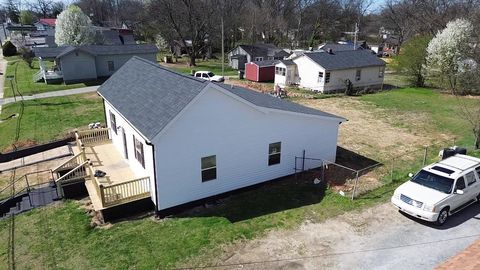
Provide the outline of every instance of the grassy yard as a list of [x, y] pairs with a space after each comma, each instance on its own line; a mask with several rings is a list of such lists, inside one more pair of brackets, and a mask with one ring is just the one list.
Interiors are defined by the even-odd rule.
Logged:
[[[36, 58], [33, 63], [33, 68], [29, 68], [26, 62], [22, 60], [20, 56], [13, 56], [11, 57], [6, 57], [8, 62], [6, 74], [8, 76], [15, 76], [16, 81], [18, 89], [22, 95], [31, 95], [40, 93], [45, 92], [78, 88], [88, 86], [84, 83], [74, 84], [65, 85], [64, 83], [52, 84], [46, 84], [43, 82], [39, 82], [37, 83], [33, 82], [33, 77], [39, 70], [39, 63]], [[12, 97], [13, 95], [10, 82], [7, 80], [5, 80], [4, 91], [4, 97]], [[53, 65], [53, 62], [47, 62], [47, 66], [49, 67]]]
[[[188, 57], [177, 58], [177, 62], [173, 59], [174, 63], [169, 64], [163, 63], [163, 58], [166, 54], [158, 54], [157, 59], [161, 65], [165, 66], [174, 70], [178, 72], [190, 75], [192, 70], [199, 71], [203, 70], [210, 71], [217, 75], [222, 75], [222, 68], [221, 59], [207, 59], [209, 60], [196, 59], [196, 66], [190, 68], [188, 65], [189, 60]], [[229, 64], [225, 62], [224, 69], [224, 76], [238, 76], [238, 71], [233, 69], [227, 65]]]
[[407, 121], [400, 123], [395, 123], [410, 129], [413, 132], [430, 132], [434, 131], [454, 135], [457, 139], [458, 145], [473, 146], [474, 138], [469, 124], [462, 116], [461, 106], [480, 106], [480, 97], [472, 98], [465, 97], [457, 98], [439, 91], [425, 88], [404, 88], [406, 89], [393, 90], [371, 95], [363, 95], [360, 100], [371, 103], [378, 107], [388, 110], [388, 114], [395, 114], [405, 112], [409, 112], [413, 117]]
[[[2, 151], [14, 142], [17, 122], [20, 119], [20, 130], [19, 137], [20, 145], [28, 141], [39, 143], [46, 142], [56, 138], [60, 138], [64, 136], [67, 131], [92, 122], [104, 122], [103, 107], [100, 97], [94, 93], [88, 94], [76, 95], [25, 101], [23, 117], [19, 118], [11, 118], [0, 123], [0, 151]], [[18, 102], [5, 105], [2, 108], [0, 119], [4, 119], [14, 114], [19, 113], [21, 104]]]
[[[385, 181], [385, 185], [367, 193], [353, 201], [319, 185], [312, 185], [312, 176], [296, 180], [291, 178], [232, 196], [219, 205], [179, 215], [159, 221], [149, 218], [120, 222], [108, 228], [90, 228], [90, 217], [75, 202], [69, 201], [65, 203], [36, 210], [15, 217], [15, 260], [17, 269], [42, 269], [46, 268], [63, 269], [166, 269], [178, 266], [195, 266], [208, 263], [209, 259], [222, 256], [222, 248], [234, 242], [258, 237], [273, 229], [296, 227], [304, 221], [320, 222], [331, 217], [387, 201], [394, 190], [402, 181]], [[472, 138], [467, 123], [458, 118], [456, 112], [461, 101], [433, 90], [409, 88], [358, 97], [359, 102], [373, 104], [385, 111], [380, 117], [390, 120], [392, 116], [407, 112], [420, 118], [409, 118], [394, 124], [412, 131], [429, 133], [442, 132], [456, 136], [461, 144], [471, 144]], [[49, 134], [53, 136], [63, 130], [103, 119], [101, 105], [98, 101], [78, 95], [75, 100], [40, 100], [42, 105], [34, 103], [24, 109], [34, 116], [25, 125], [30, 131], [23, 138], [35, 136], [36, 123], [34, 119], [49, 123], [60, 121], [56, 132]], [[0, 241], [0, 269], [7, 268], [7, 241]], [[8, 239], [10, 221], [0, 221], [0, 239]], [[402, 168], [398, 178], [405, 181], [407, 171], [417, 170], [416, 166]], [[468, 105], [472, 106], [479, 100], [464, 98]], [[44, 116], [51, 112], [61, 120]], [[69, 121], [64, 120], [75, 114], [82, 115]], [[436, 158], [434, 150], [428, 160], [432, 161]], [[71, 102], [69, 106], [63, 104]]]

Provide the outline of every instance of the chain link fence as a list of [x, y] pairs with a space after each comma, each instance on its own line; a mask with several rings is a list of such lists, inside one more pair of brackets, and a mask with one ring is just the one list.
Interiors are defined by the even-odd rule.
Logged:
[[[451, 146], [455, 145], [455, 139], [451, 140], [438, 142], [390, 157], [377, 161], [340, 147], [338, 149], [336, 162], [332, 162], [310, 156], [295, 157], [295, 178], [307, 178], [315, 183], [325, 183], [334, 191], [353, 199], [365, 193], [381, 186], [395, 182], [400, 182], [408, 180], [408, 174], [416, 172], [427, 165], [441, 160], [440, 151]], [[474, 151], [473, 147], [463, 147], [467, 149], [467, 154]], [[316, 167], [315, 169], [306, 170], [305, 168], [311, 168]]]

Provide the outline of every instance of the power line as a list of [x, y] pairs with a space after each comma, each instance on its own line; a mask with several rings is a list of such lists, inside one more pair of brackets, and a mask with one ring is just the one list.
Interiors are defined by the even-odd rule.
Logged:
[[476, 234], [463, 236], [439, 240], [407, 244], [389, 247], [385, 247], [359, 250], [330, 253], [306, 256], [301, 256], [288, 258], [284, 258], [269, 260], [252, 261], [246, 262], [226, 264], [214, 265], [202, 266], [174, 268], [174, 270], [202, 269], [211, 269], [225, 267], [229, 267], [251, 265], [259, 264], [280, 262], [293, 261], [301, 261], [307, 259], [311, 259], [316, 258], [337, 256], [353, 254], [381, 251], [397, 249], [418, 246], [426, 245], [451, 241], [471, 238], [476, 237], [480, 237], [480, 233]]

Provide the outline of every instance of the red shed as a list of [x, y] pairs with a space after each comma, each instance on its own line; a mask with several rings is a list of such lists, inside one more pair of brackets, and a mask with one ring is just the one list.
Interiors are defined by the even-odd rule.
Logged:
[[265, 60], [267, 61], [262, 61], [250, 62], [245, 64], [245, 78], [248, 80], [260, 82], [272, 81], [274, 80], [275, 72], [275, 66], [278, 62], [278, 60]]

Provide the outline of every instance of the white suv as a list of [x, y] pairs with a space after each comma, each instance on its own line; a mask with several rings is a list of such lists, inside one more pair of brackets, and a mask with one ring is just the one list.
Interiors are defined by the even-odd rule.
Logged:
[[213, 72], [209, 71], [196, 71], [194, 75], [195, 77], [200, 78], [206, 80], [217, 82], [222, 82], [224, 81], [224, 77], [223, 76], [215, 75]]
[[480, 200], [480, 159], [465, 155], [458, 154], [438, 162], [427, 166], [414, 175], [410, 174], [411, 179], [397, 188], [395, 191], [391, 201], [399, 210], [410, 215], [427, 221], [434, 222], [438, 225], [443, 225], [449, 216], [463, 209], [473, 203]]

